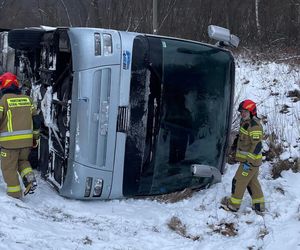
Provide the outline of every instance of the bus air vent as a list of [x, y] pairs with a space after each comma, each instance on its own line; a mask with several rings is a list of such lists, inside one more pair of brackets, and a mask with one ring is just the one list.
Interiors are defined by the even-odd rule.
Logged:
[[129, 125], [129, 110], [127, 106], [120, 106], [118, 109], [118, 113], [117, 128], [117, 132], [121, 132], [126, 133], [128, 131]]

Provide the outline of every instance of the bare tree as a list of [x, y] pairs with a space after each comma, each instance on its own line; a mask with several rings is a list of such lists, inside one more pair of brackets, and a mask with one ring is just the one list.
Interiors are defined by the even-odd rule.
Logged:
[[98, 1], [96, 0], [91, 0], [87, 9], [88, 10], [87, 14], [86, 23], [85, 21], [85, 26], [89, 26], [91, 20], [94, 19], [94, 20], [99, 18], [97, 18], [97, 17], [99, 13]]
[[3, 0], [0, 5], [0, 9], [4, 9], [3, 8], [5, 5], [7, 1], [5, 0]]
[[72, 25], [70, 17], [69, 12], [65, 4], [64, 0], [60, 0], [60, 1], [63, 6], [68, 19], [69, 24], [72, 28]]
[[170, 1], [169, 4], [167, 8], [167, 12], [163, 18], [162, 16], [162, 21], [161, 21], [159, 26], [158, 29], [159, 30], [162, 26], [167, 18], [169, 16], [173, 9], [176, 4], [177, 0], [172, 0], [174, 1]]
[[153, 34], [157, 34], [158, 30], [157, 21], [157, 0], [153, 0], [152, 14], [153, 22]]
[[[298, 51], [300, 36], [300, 0], [274, 0], [270, 1], [258, 0], [186, 0], [182, 1], [176, 0], [158, 0], [158, 34], [203, 41], [208, 41], [207, 32], [207, 25], [212, 24], [226, 27], [241, 38], [241, 44], [246, 47], [260, 46], [265, 48], [275, 46], [282, 48], [292, 46]], [[41, 24], [53, 26], [86, 26], [107, 28], [148, 33], [153, 33], [152, 0], [45, 0], [0, 0], [0, 28], [14, 28], [36, 26]]]
[[259, 39], [261, 36], [261, 26], [259, 20], [259, 8], [260, 0], [255, 0], [255, 14], [256, 26]]
[[44, 12], [41, 7], [40, 4], [40, 0], [37, 0], [37, 5], [39, 13], [40, 13], [41, 23], [44, 24]]

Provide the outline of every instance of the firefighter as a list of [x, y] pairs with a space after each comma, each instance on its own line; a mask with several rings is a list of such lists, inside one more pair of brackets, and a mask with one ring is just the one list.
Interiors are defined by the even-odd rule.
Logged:
[[238, 110], [241, 115], [241, 119], [240, 128], [237, 141], [235, 158], [237, 162], [240, 162], [239, 167], [232, 181], [231, 197], [224, 197], [221, 202], [221, 207], [226, 210], [236, 212], [240, 207], [245, 190], [247, 189], [252, 198], [252, 207], [257, 213], [264, 212], [265, 208], [264, 196], [258, 178], [259, 167], [262, 162], [262, 144], [263, 130], [259, 120], [257, 117], [256, 104], [251, 100], [245, 100], [240, 103]]
[[0, 88], [2, 96], [0, 102], [0, 135], [1, 157], [1, 168], [4, 180], [7, 185], [7, 194], [12, 197], [17, 198], [22, 198], [22, 189], [19, 180], [19, 175], [21, 176], [25, 189], [24, 194], [33, 193], [37, 185], [36, 179], [31, 166], [28, 160], [28, 156], [32, 147], [36, 147], [39, 137], [39, 130], [40, 124], [36, 110], [33, 105], [30, 97], [22, 94], [19, 85], [17, 78], [14, 74], [7, 72], [0, 76]]

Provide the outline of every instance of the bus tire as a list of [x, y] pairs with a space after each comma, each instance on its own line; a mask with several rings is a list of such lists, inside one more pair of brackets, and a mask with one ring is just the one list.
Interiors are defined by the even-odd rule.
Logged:
[[49, 171], [48, 170], [50, 158], [49, 160], [49, 139], [47, 136], [41, 135], [40, 140], [39, 155], [40, 155], [37, 169], [40, 171], [41, 175], [42, 178], [46, 179], [46, 176]]

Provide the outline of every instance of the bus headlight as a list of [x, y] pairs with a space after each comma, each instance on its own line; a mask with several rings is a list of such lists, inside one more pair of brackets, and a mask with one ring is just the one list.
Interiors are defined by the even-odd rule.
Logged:
[[104, 56], [106, 56], [112, 54], [113, 50], [112, 45], [112, 36], [109, 34], [103, 34], [103, 52]]
[[84, 197], [89, 197], [91, 192], [92, 187], [92, 183], [93, 179], [92, 177], [87, 177], [86, 180], [85, 186], [85, 190]]
[[101, 55], [101, 37], [99, 33], [94, 33], [94, 40], [95, 52], [95, 56], [97, 56]]
[[98, 179], [95, 180], [93, 192], [93, 197], [100, 197], [102, 193], [103, 185], [103, 180], [98, 178]]

